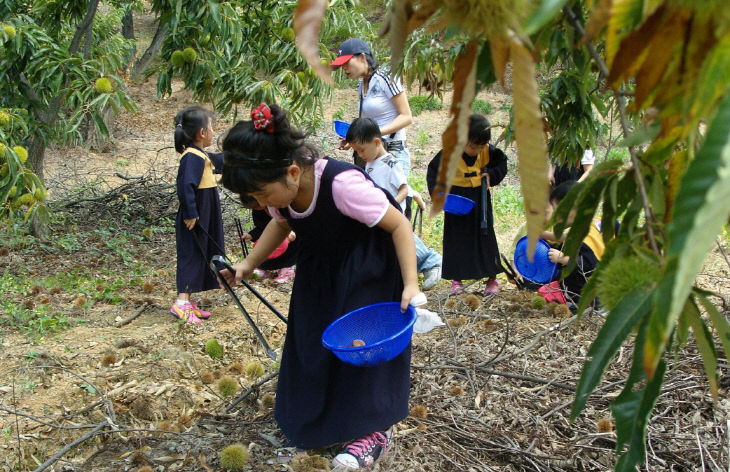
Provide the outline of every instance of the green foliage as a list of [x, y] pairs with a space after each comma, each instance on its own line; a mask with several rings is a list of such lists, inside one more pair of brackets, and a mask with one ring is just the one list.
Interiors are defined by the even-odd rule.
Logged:
[[424, 110], [432, 111], [441, 110], [443, 107], [443, 103], [439, 100], [432, 96], [421, 95], [409, 96], [408, 100], [412, 114], [415, 116], [420, 115]]
[[493, 209], [498, 218], [521, 218], [524, 213], [524, 203], [523, 198], [517, 186], [504, 183], [492, 190]]
[[39, 338], [59, 330], [68, 328], [73, 325], [73, 320], [64, 313], [55, 312], [50, 306], [42, 304], [35, 305], [25, 304], [19, 301], [26, 298], [31, 289], [30, 284], [36, 282], [29, 278], [12, 275], [6, 270], [0, 277], [0, 290], [4, 294], [0, 301], [0, 310], [4, 314], [0, 319], [0, 329], [5, 330], [13, 328], [23, 331], [29, 338]]
[[[121, 106], [132, 111], [133, 105], [117, 73], [126, 67], [125, 53], [133, 43], [124, 39], [118, 31], [123, 9], [110, 5], [95, 15], [90, 36], [77, 29], [89, 6], [83, 2], [4, 2], [0, 8], [0, 17], [8, 19], [2, 34], [6, 42], [0, 49], [0, 108], [10, 119], [8, 124], [0, 127], [0, 141], [8, 147], [29, 146], [34, 143], [49, 143], [76, 144], [84, 141], [80, 126], [89, 119], [103, 136], [109, 133], [101, 118], [101, 112], [110, 106], [116, 112]], [[45, 189], [31, 166], [17, 160], [18, 155], [9, 155], [5, 149], [0, 178], [0, 220], [10, 220], [12, 228], [17, 228], [16, 221], [33, 221], [43, 226], [48, 224], [49, 208], [39, 201], [31, 202], [25, 194], [35, 194], [37, 188]], [[9, 193], [14, 185], [18, 189], [11, 204], [7, 206]], [[34, 164], [42, 164], [43, 156], [36, 155]], [[25, 207], [24, 215], [18, 211]]]
[[[321, 124], [323, 102], [332, 97], [332, 88], [318, 78], [299, 53], [292, 37], [291, 23], [296, 2], [291, 0], [281, 2], [270, 0], [254, 3], [242, 8], [234, 2], [180, 2], [172, 3], [156, 0], [151, 5], [162, 23], [168, 23], [170, 30], [163, 44], [161, 54], [163, 62], [149, 70], [146, 74], [157, 75], [158, 94], [162, 96], [172, 94], [172, 77], [178, 75], [193, 93], [193, 101], [214, 103], [216, 110], [224, 115], [232, 111], [235, 119], [240, 104], [247, 116], [249, 107], [263, 102], [276, 103], [291, 111], [295, 120], [310, 130]], [[334, 0], [329, 4], [321, 32], [320, 56], [329, 63], [335, 57], [333, 52], [342, 40], [352, 36], [367, 38], [372, 34], [371, 25], [354, 5], [353, 0]], [[189, 47], [198, 56], [194, 62], [185, 61], [185, 67], [180, 67], [175, 51], [183, 51]]]
[[5, 220], [15, 229], [15, 222], [26, 222], [35, 218], [39, 219], [45, 224], [48, 220], [49, 211], [44, 202], [46, 198], [46, 190], [42, 182], [29, 166], [27, 150], [21, 146], [8, 147], [0, 144], [0, 221]]
[[485, 115], [490, 115], [493, 110], [492, 104], [483, 99], [475, 98], [472, 107], [473, 112]]

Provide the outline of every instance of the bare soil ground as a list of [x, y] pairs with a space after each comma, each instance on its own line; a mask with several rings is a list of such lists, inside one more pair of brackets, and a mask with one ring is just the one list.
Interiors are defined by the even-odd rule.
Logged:
[[[86, 273], [89, 268], [98, 276], [81, 291], [69, 292], [49, 284], [32, 286], [16, 303], [66, 310], [76, 321], [72, 327], [39, 337], [15, 328], [2, 333], [0, 377], [0, 470], [41, 470], [40, 464], [88, 433], [91, 438], [71, 448], [48, 471], [136, 471], [148, 464], [155, 471], [221, 471], [217, 452], [234, 441], [247, 445], [252, 455], [244, 471], [326, 470], [277, 462], [277, 450], [284, 445], [273, 417], [277, 364], [266, 357], [241, 312], [224, 292], [209, 292], [203, 302], [213, 313], [211, 320], [196, 326], [176, 323], [167, 310], [175, 296], [174, 232], [164, 218], [176, 212], [173, 184], [177, 157], [171, 146], [172, 116], [191, 101], [190, 94], [178, 87], [171, 98], [157, 99], [153, 82], [129, 86], [140, 110], [117, 117], [114, 150], [101, 155], [80, 147], [51, 149], [46, 173], [53, 198], [65, 202], [51, 237], [56, 243], [75, 235], [82, 247], [16, 245], [0, 258], [7, 275], [43, 276]], [[579, 323], [553, 307], [534, 309], [530, 294], [517, 291], [503, 281], [500, 295], [484, 298], [481, 284], [470, 285], [465, 296], [449, 297], [447, 281], [429, 293], [429, 309], [438, 312], [449, 324], [413, 338], [411, 416], [396, 426], [396, 449], [380, 468], [389, 471], [550, 471], [609, 470], [614, 464], [615, 435], [608, 405], [620, 392], [631, 362], [632, 345], [622, 348], [581, 416], [572, 424], [568, 419], [573, 395], [588, 348], [604, 321], [601, 316], [585, 316]], [[692, 342], [670, 361], [664, 392], [650, 418], [647, 470], [724, 470], [728, 462], [728, 370], [724, 359], [720, 365], [720, 397], [713, 405], [697, 349]], [[446, 111], [422, 113], [408, 132], [411, 140], [423, 132], [431, 137], [414, 155], [414, 173], [424, 175], [428, 159], [439, 149], [440, 133], [446, 122]], [[286, 326], [242, 287], [237, 294], [272, 346], [279, 352]], [[716, 247], [699, 277], [700, 284], [729, 298], [729, 267]], [[258, 280], [254, 286], [285, 315], [291, 286]], [[234, 256], [240, 254], [231, 217], [239, 212], [234, 196], [224, 193], [227, 246]], [[122, 225], [115, 212], [158, 218], [160, 228], [142, 238], [143, 225]], [[224, 398], [216, 385], [224, 375], [236, 380], [237, 394]], [[214, 359], [204, 353], [205, 341], [215, 338], [225, 347], [222, 358]], [[101, 296], [120, 275], [130, 283], [114, 288], [120, 298], [113, 302]], [[243, 370], [251, 361], [263, 364], [265, 374], [251, 379]], [[352, 90], [338, 91], [335, 103], [356, 106]], [[497, 108], [509, 99], [496, 90], [484, 95]], [[122, 232], [135, 232], [141, 237], [114, 243]], [[336, 447], [309, 452], [331, 459]], [[515, 228], [498, 236], [505, 248]], [[232, 123], [220, 120], [216, 128], [221, 133]], [[319, 133], [330, 137], [334, 148], [335, 136], [329, 128]], [[507, 123], [500, 114], [492, 121]]]

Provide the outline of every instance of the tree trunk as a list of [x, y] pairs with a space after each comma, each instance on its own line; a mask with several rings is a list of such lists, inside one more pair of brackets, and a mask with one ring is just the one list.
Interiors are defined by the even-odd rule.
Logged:
[[44, 156], [46, 145], [42, 138], [36, 134], [31, 140], [28, 146], [28, 161], [30, 162], [34, 172], [43, 181], [44, 179], [44, 171], [43, 167], [44, 163]]
[[[122, 19], [122, 34], [125, 39], [135, 40], [134, 27], [133, 13], [131, 8], [129, 8]], [[136, 40], [130, 49], [127, 58], [127, 62], [130, 66], [136, 54]]]
[[156, 32], [150, 45], [138, 61], [134, 65], [130, 74], [133, 80], [140, 80], [144, 72], [152, 61], [156, 58], [160, 50], [165, 37], [165, 35], [169, 27], [168, 23], [159, 24]]
[[94, 121], [90, 115], [86, 116], [82, 125], [82, 132], [84, 136], [84, 144], [90, 149], [99, 152], [108, 152], [114, 149], [114, 145], [112, 139], [113, 135], [114, 113], [111, 106], [106, 106], [101, 113], [101, 117], [108, 130], [109, 135], [105, 136], [100, 133]]

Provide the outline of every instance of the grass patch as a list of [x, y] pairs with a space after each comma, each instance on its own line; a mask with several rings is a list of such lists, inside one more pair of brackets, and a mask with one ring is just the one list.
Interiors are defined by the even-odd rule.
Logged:
[[492, 104], [482, 99], [476, 98], [473, 103], [473, 112], [482, 114], [487, 115], [491, 114], [493, 110]]
[[425, 95], [416, 95], [408, 98], [408, 101], [413, 115], [416, 116], [427, 110], [430, 111], [435, 111], [443, 109], [443, 103], [439, 100], [433, 96]]

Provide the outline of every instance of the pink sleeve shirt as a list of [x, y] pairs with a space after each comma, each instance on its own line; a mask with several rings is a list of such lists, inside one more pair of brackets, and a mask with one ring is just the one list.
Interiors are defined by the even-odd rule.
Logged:
[[[384, 192], [376, 187], [363, 173], [355, 169], [351, 169], [340, 173], [334, 179], [332, 185], [333, 200], [338, 210], [343, 214], [370, 227], [377, 225], [386, 213], [390, 204]], [[315, 188], [312, 202], [307, 210], [301, 213], [295, 211], [289, 207], [289, 213], [294, 218], [304, 218], [310, 215], [314, 210], [318, 196], [322, 174], [327, 163], [325, 159], [315, 161]], [[269, 207], [269, 212], [275, 220], [285, 220], [277, 208]]]

